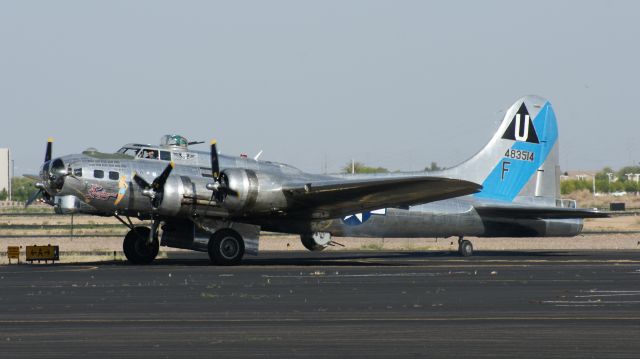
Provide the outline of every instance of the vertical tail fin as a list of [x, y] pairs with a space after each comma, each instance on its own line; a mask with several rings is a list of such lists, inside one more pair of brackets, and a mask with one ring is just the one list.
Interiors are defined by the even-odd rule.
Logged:
[[559, 151], [558, 130], [555, 114], [551, 105], [547, 100], [536, 96], [527, 96], [518, 100], [508, 109], [500, 126], [488, 144], [472, 158], [461, 164], [446, 171], [446, 175], [471, 181], [482, 184], [484, 188], [475, 197], [503, 201], [543, 202], [555, 205], [555, 201], [559, 196]]

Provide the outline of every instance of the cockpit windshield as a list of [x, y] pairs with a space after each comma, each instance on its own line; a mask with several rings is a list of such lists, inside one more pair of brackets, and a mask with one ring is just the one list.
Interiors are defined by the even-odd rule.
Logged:
[[136, 157], [136, 156], [140, 150], [141, 149], [135, 148], [123, 147], [117, 151], [117, 153], [126, 155], [134, 157]]

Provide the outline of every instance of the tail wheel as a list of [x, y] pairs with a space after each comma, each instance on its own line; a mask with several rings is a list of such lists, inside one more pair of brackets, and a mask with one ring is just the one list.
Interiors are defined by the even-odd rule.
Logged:
[[147, 227], [140, 226], [134, 228], [128, 232], [123, 241], [123, 250], [128, 261], [134, 264], [150, 264], [157, 257], [159, 250], [159, 242], [157, 237], [155, 237], [149, 242], [149, 238], [151, 230]]
[[310, 251], [321, 251], [325, 249], [329, 245], [321, 245], [316, 242], [310, 235], [301, 235], [301, 243], [302, 243], [304, 247]]
[[217, 265], [223, 265], [225, 266], [236, 265], [240, 263], [243, 257], [245, 251], [244, 240], [236, 231], [229, 229], [223, 229], [214, 233], [209, 240], [208, 252], [211, 262]]
[[473, 247], [471, 242], [467, 240], [462, 240], [459, 245], [459, 249], [458, 251], [460, 255], [464, 257], [468, 257], [472, 255], [473, 253]]

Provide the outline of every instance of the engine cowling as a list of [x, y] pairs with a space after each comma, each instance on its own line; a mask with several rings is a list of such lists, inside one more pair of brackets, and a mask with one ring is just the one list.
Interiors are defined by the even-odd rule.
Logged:
[[233, 213], [252, 214], [271, 212], [286, 208], [286, 200], [282, 191], [281, 181], [268, 173], [258, 172], [248, 169], [233, 168], [224, 170], [221, 175], [221, 180], [231, 193], [224, 196], [221, 205]]

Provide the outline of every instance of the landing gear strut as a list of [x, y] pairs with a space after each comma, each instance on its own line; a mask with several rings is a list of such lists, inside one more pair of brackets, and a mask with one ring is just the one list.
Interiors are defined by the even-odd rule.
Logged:
[[458, 252], [461, 256], [466, 257], [470, 257], [473, 253], [473, 247], [470, 241], [469, 240], [465, 240], [464, 241], [463, 236], [460, 236], [458, 240], [459, 248], [458, 247]]
[[124, 239], [123, 246], [123, 250], [126, 257], [132, 264], [150, 264], [156, 257], [159, 251], [159, 242], [157, 236], [150, 238], [151, 230], [150, 228], [142, 226], [138, 226], [132, 228], [127, 234]]
[[215, 232], [210, 238], [208, 246], [208, 252], [211, 262], [217, 265], [223, 265], [225, 266], [236, 265], [240, 263], [243, 257], [245, 250], [244, 241], [240, 234], [234, 230], [226, 228]]

